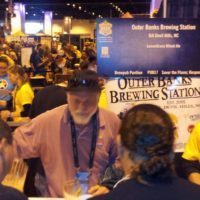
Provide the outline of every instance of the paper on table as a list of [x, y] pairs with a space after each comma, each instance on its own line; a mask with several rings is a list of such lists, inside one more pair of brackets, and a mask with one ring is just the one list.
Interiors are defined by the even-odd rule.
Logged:
[[[30, 197], [27, 199], [32, 200], [66, 200], [63, 198], [48, 198], [42, 197], [44, 198], [38, 198]], [[83, 194], [85, 195], [81, 195], [79, 198], [79, 200], [86, 200], [91, 197], [93, 196], [89, 194]]]
[[92, 195], [88, 194], [83, 194], [85, 195], [81, 195], [79, 198], [79, 200], [87, 200], [87, 199], [92, 197]]
[[30, 200], [66, 200], [63, 198], [47, 198], [43, 197], [43, 198], [32, 197], [27, 198]]

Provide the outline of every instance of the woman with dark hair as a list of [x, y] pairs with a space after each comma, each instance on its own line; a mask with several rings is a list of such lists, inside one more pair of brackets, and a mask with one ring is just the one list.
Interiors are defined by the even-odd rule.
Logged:
[[8, 76], [12, 84], [16, 85], [14, 90], [13, 93], [13, 112], [11, 112], [7, 110], [1, 112], [1, 115], [2, 119], [6, 120], [9, 118], [11, 118], [16, 122], [27, 120], [31, 106], [33, 98], [34, 98], [34, 93], [28, 81], [28, 77], [24, 69], [20, 66], [15, 66], [8, 68]]
[[[0, 184], [1, 182], [9, 171], [11, 167], [14, 158], [14, 154], [12, 140], [12, 135], [11, 130], [7, 124], [1, 119], [0, 120]], [[3, 200], [27, 200], [27, 198], [21, 193], [17, 190], [13, 188], [5, 186], [4, 187], [1, 183], [0, 186], [0, 199]]]
[[119, 140], [119, 153], [122, 166], [125, 176], [115, 186], [113, 191], [104, 195], [91, 198], [94, 200], [139, 200], [147, 199], [154, 200], [160, 199], [165, 200], [176, 200], [180, 199], [184, 200], [189, 199], [195, 200], [199, 199], [200, 195], [199, 187], [188, 182], [173, 175], [173, 157], [174, 129], [172, 121], [166, 112], [157, 106], [149, 104], [141, 104], [130, 109], [126, 114], [122, 121]]

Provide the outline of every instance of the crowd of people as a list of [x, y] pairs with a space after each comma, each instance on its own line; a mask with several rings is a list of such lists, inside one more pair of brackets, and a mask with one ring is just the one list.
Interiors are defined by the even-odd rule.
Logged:
[[9, 43], [5, 42], [0, 42], [0, 56], [3, 56], [7, 58], [9, 62], [9, 66], [16, 65], [22, 65], [21, 60], [21, 48], [28, 47], [32, 48], [32, 53], [30, 57], [30, 66], [23, 66], [27, 71], [31, 72], [31, 75], [42, 75], [46, 76], [46, 74], [50, 74], [52, 77], [56, 73], [67, 73], [67, 69], [72, 69], [85, 68], [89, 64], [95, 69], [95, 66], [91, 65], [96, 65], [96, 55], [95, 44], [92, 42], [85, 42], [84, 47], [80, 50], [75, 46], [66, 42], [61, 43], [60, 49], [58, 49], [58, 43], [52, 43], [51, 48], [45, 44], [36, 43], [12, 42]]
[[[200, 195], [200, 125], [196, 125], [191, 134], [183, 156], [183, 169], [186, 175], [186, 180], [177, 177], [174, 171], [174, 151], [173, 147], [175, 134], [174, 125], [169, 115], [160, 107], [150, 104], [137, 105], [126, 112], [121, 121], [117, 115], [98, 105], [103, 88], [96, 71], [96, 54], [94, 49], [86, 46], [84, 51], [80, 52], [69, 44], [63, 42], [61, 50], [52, 49], [51, 51], [45, 46], [38, 44], [34, 49], [30, 58], [32, 73], [46, 76], [50, 71], [53, 75], [57, 73], [65, 73], [65, 68], [74, 71], [68, 78], [68, 84], [62, 89], [58, 86], [52, 86], [45, 88], [44, 92], [40, 91], [35, 95], [29, 81], [29, 75], [24, 68], [20, 66], [16, 55], [15, 59], [6, 53], [0, 54], [0, 108], [1, 112], [0, 127], [0, 176], [2, 181], [10, 167], [14, 156], [20, 159], [25, 159], [32, 168], [31, 159], [39, 159], [40, 167], [36, 162], [34, 174], [35, 195], [42, 196], [63, 197], [63, 189], [67, 182], [80, 183], [80, 191], [91, 195], [93, 199], [111, 199], [115, 200], [128, 199], [179, 199], [198, 199]], [[6, 199], [5, 194], [11, 199], [27, 199], [24, 195], [13, 189], [0, 185], [0, 199]], [[23, 120], [25, 124], [15, 129], [13, 136], [6, 122], [12, 120], [16, 122]]]
[[[24, 120], [28, 115], [34, 96], [34, 92], [32, 86], [31, 88], [30, 80], [35, 77], [44, 77], [44, 83], [42, 86], [53, 84], [56, 82], [56, 75], [64, 75], [71, 74], [75, 70], [81, 70], [90, 69], [96, 71], [96, 54], [93, 42], [86, 42], [82, 51], [78, 50], [76, 46], [63, 42], [60, 49], [57, 48], [53, 42], [51, 50], [47, 45], [43, 45], [39, 43], [25, 43], [13, 42], [9, 43], [5, 42], [1, 42], [0, 47], [0, 105], [1, 117], [5, 119], [17, 121]], [[32, 47], [32, 53], [29, 58], [30, 62], [30, 66], [21, 66], [21, 47]]]

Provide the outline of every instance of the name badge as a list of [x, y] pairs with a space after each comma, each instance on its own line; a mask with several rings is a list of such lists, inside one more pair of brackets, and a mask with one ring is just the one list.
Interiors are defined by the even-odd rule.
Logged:
[[81, 194], [87, 194], [89, 185], [88, 185], [90, 173], [88, 172], [77, 172], [76, 175], [76, 177], [80, 185], [81, 190]]

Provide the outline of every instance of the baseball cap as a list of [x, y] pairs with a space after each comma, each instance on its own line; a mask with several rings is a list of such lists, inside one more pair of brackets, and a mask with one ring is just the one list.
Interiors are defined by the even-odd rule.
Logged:
[[95, 91], [99, 92], [101, 91], [101, 87], [99, 83], [98, 75], [95, 71], [89, 70], [75, 70], [71, 77], [69, 77], [68, 82], [66, 89], [68, 91]]

